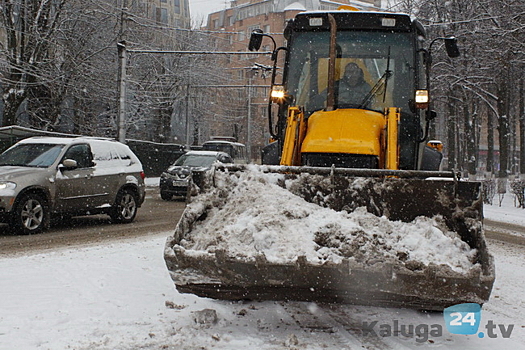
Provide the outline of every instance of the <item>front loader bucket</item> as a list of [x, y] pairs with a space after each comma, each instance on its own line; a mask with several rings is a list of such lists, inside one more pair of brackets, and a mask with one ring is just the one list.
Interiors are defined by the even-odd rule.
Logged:
[[[494, 262], [486, 247], [482, 225], [482, 205], [479, 183], [458, 181], [451, 178], [430, 178], [444, 173], [293, 167], [239, 166], [216, 169], [210, 173], [200, 194], [192, 198], [181, 218], [172, 237], [168, 238], [165, 249], [165, 262], [179, 292], [226, 300], [292, 300], [333, 302], [404, 307], [429, 310], [441, 310], [454, 304], [470, 302], [482, 304], [489, 299], [494, 279]], [[298, 246], [307, 245], [313, 250], [300, 251], [293, 257], [289, 250], [279, 246], [279, 239], [295, 239], [292, 231], [309, 221], [296, 241]], [[442, 257], [432, 257], [450, 250], [451, 259], [463, 254], [469, 263], [460, 268]], [[262, 209], [254, 215], [252, 220], [246, 220], [247, 211], [257, 210], [259, 205]], [[260, 186], [255, 197], [241, 191]], [[267, 192], [275, 195], [275, 204], [270, 201]], [[247, 198], [248, 204], [244, 208], [239, 199]], [[264, 211], [272, 211], [272, 215], [263, 219]], [[341, 216], [331, 223], [326, 218]], [[199, 235], [208, 235], [203, 241]]]

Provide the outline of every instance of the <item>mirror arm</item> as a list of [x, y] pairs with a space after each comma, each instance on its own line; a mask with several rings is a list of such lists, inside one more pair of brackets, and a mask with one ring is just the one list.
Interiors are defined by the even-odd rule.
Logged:
[[[282, 51], [287, 51], [289, 50], [285, 47], [280, 47], [278, 48], [273, 50], [272, 57], [273, 63], [270, 90], [270, 94], [275, 84], [275, 80], [277, 73], [277, 60], [279, 51], [284, 50]], [[268, 101], [268, 113], [269, 131], [272, 138], [276, 139], [279, 136], [274, 132], [273, 128], [272, 107], [272, 100], [271, 95]]]

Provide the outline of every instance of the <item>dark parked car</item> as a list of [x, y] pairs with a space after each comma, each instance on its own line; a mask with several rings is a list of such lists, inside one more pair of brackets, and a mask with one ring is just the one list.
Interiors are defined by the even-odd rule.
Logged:
[[204, 151], [189, 151], [177, 159], [174, 164], [161, 174], [160, 181], [160, 194], [162, 199], [169, 200], [174, 196], [186, 196], [190, 182], [191, 177], [198, 187], [199, 181], [203, 173], [210, 169], [215, 162], [226, 163], [233, 163], [231, 158], [226, 152]]

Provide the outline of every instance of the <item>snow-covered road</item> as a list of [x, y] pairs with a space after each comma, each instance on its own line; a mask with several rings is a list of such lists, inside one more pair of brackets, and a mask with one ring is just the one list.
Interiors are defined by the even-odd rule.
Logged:
[[[169, 276], [163, 258], [164, 241], [173, 232], [167, 231], [155, 234], [87, 247], [63, 248], [55, 251], [24, 256], [0, 256], [0, 350], [66, 350], [207, 349], [419, 349], [423, 348], [458, 349], [502, 349], [525, 350], [525, 258], [525, 246], [489, 240], [489, 248], [496, 260], [496, 280], [490, 301], [483, 306], [480, 330], [486, 334], [485, 338], [451, 334], [446, 330], [442, 313], [425, 314], [412, 310], [344, 305], [324, 305], [309, 303], [254, 302], [234, 303], [207, 299], [177, 293]], [[484, 211], [486, 219], [525, 226], [525, 211], [514, 208], [510, 197], [501, 206], [487, 206]], [[390, 328], [390, 336], [381, 336], [384, 332]], [[413, 333], [407, 332], [412, 325]], [[421, 336], [414, 335], [418, 330]]]
[[[491, 334], [498, 338], [456, 335], [447, 333], [441, 313], [425, 314], [412, 310], [379, 308], [347, 305], [337, 307], [307, 303], [232, 303], [199, 298], [192, 295], [181, 295], [175, 290], [164, 264], [162, 252], [169, 231], [157, 235], [94, 247], [66, 249], [52, 253], [10, 258], [0, 258], [0, 350], [63, 349], [354, 349], [361, 348], [398, 349], [435, 348], [460, 349], [525, 349], [525, 303], [522, 298], [525, 293], [525, 248], [521, 246], [489, 241], [490, 248], [496, 259], [497, 278], [491, 299], [483, 308], [481, 328], [491, 321], [497, 326]], [[442, 325], [442, 336], [431, 335], [418, 337], [413, 334], [404, 335], [394, 332], [396, 324], [405, 326]], [[389, 325], [392, 329], [392, 337], [379, 337], [380, 325]], [[367, 337], [363, 335], [363, 321], [369, 327], [375, 321], [379, 321]], [[513, 325], [510, 338], [503, 339], [499, 324], [505, 332]], [[215, 310], [202, 313], [206, 309]]]

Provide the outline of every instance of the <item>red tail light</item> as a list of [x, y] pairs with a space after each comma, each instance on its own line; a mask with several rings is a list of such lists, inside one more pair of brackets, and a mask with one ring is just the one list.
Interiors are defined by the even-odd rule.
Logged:
[[140, 175], [143, 180], [144, 180], [146, 176], [143, 170], [142, 172], [141, 170]]

